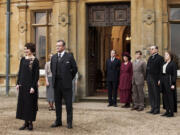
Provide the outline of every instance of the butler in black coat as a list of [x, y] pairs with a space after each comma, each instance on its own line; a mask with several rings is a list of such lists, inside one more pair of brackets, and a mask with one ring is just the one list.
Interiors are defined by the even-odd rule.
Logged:
[[[110, 106], [114, 105], [114, 107], [117, 107], [117, 89], [119, 80], [120, 66], [120, 59], [119, 61], [116, 57], [115, 59], [115, 54], [116, 54], [114, 50], [112, 50], [111, 53], [111, 58], [106, 61], [106, 66], [107, 78], [108, 94], [108, 99], [109, 103], [108, 106]], [[113, 98], [112, 100], [112, 96], [113, 94]]]
[[148, 112], [154, 114], [159, 114], [160, 112], [160, 90], [158, 85], [158, 81], [160, 80], [161, 71], [161, 67], [163, 63], [164, 60], [163, 57], [158, 54], [158, 47], [156, 46], [151, 46], [150, 50], [151, 54], [151, 55], [148, 60], [147, 64], [147, 68], [146, 72], [148, 88], [149, 98], [150, 103], [151, 107], [151, 110]]
[[72, 120], [73, 116], [72, 107], [72, 81], [75, 76], [77, 72], [77, 68], [76, 63], [72, 54], [65, 52], [65, 42], [62, 40], [58, 40], [56, 46], [57, 52], [56, 54], [52, 56], [51, 61], [52, 82], [54, 89], [55, 102], [56, 112], [56, 120], [54, 124], [50, 127], [55, 127], [62, 126], [62, 98], [64, 98], [66, 106], [67, 118], [67, 126], [68, 128], [72, 128]]
[[173, 60], [173, 55], [169, 52], [165, 52], [165, 61], [161, 69], [161, 76], [160, 83], [163, 95], [163, 99], [164, 107], [166, 110], [166, 111], [162, 116], [172, 117], [174, 116], [174, 112], [177, 112], [177, 102], [176, 85], [177, 71], [177, 67], [175, 62]]

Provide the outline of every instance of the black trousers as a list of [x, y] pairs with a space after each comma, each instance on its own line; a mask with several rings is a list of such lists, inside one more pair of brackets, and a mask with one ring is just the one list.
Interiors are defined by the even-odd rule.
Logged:
[[148, 91], [149, 95], [149, 99], [151, 107], [151, 110], [156, 111], [154, 112], [159, 111], [160, 111], [160, 90], [158, 85], [158, 81], [157, 81], [150, 75], [148, 75], [147, 78]]
[[173, 113], [175, 109], [174, 106], [174, 92], [176, 91], [171, 89], [171, 88], [169, 75], [163, 75], [161, 79], [161, 85], [163, 96], [163, 100], [165, 107], [166, 111], [171, 112], [169, 113]]
[[[61, 79], [56, 79], [55, 83], [54, 96], [55, 100], [56, 114], [56, 123], [58, 124], [62, 123], [62, 98], [64, 98], [65, 103], [66, 107], [67, 117], [67, 123], [72, 123], [73, 116], [72, 101], [72, 88], [63, 88], [62, 81]], [[72, 83], [71, 81], [70, 83]]]
[[109, 81], [107, 82], [108, 90], [108, 98], [109, 104], [113, 105], [111, 104], [117, 104], [117, 91], [118, 83], [117, 82]]

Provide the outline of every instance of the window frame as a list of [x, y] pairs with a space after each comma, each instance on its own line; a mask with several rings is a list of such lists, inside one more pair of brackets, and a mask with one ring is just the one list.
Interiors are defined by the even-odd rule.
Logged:
[[175, 20], [171, 20], [170, 17], [171, 8], [180, 8], [180, 4], [176, 5], [178, 4], [174, 5], [170, 4], [172, 5], [169, 5], [168, 10], [168, 20], [169, 24], [168, 22], [168, 27], [169, 33], [168, 31], [169, 35], [168, 33], [169, 37], [168, 35], [169, 39], [168, 38], [169, 42], [169, 45], [170, 51], [172, 46], [171, 41], [171, 24], [180, 24], [180, 19]]
[[[47, 62], [48, 60], [49, 50], [51, 46], [50, 47], [49, 40], [50, 34], [49, 32], [52, 27], [52, 18], [50, 23], [49, 19], [49, 15], [50, 13], [52, 17], [52, 9], [39, 9], [41, 10], [34, 9], [36, 10], [31, 10], [31, 25], [30, 23], [31, 27], [31, 35], [30, 33], [31, 37], [31, 41], [35, 43], [36, 43], [36, 28], [39, 27], [45, 27], [46, 29], [46, 40], [45, 55], [45, 61]], [[35, 23], [36, 13], [46, 13], [46, 23], [42, 24], [37, 24]]]
[[[171, 20], [170, 17], [171, 8], [180, 8], [180, 4], [178, 4], [172, 3], [174, 4], [169, 4], [168, 9], [168, 41], [169, 39], [168, 44], [169, 42], [168, 47], [169, 49], [168, 50], [172, 51], [171, 35], [171, 24], [179, 24], [180, 26], [180, 19], [175, 20]], [[178, 66], [180, 64], [178, 61]], [[179, 68], [178, 69], [179, 71]]]

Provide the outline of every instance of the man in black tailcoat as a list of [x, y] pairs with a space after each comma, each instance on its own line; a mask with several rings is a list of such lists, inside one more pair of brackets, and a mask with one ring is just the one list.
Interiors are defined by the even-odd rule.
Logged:
[[158, 114], [160, 113], [160, 89], [158, 83], [158, 82], [160, 79], [161, 71], [161, 67], [163, 63], [164, 60], [163, 57], [158, 54], [158, 47], [154, 45], [150, 47], [150, 51], [151, 55], [148, 60], [147, 65], [146, 73], [148, 89], [150, 105], [151, 105], [151, 110], [147, 113]]
[[77, 68], [76, 63], [72, 54], [65, 52], [65, 42], [62, 40], [58, 40], [56, 46], [57, 53], [56, 54], [52, 56], [51, 61], [52, 82], [54, 89], [55, 102], [56, 112], [56, 121], [50, 126], [53, 127], [57, 127], [62, 126], [62, 98], [64, 98], [66, 107], [67, 117], [67, 128], [72, 128], [73, 111], [72, 110], [72, 81], [75, 76], [77, 72]]

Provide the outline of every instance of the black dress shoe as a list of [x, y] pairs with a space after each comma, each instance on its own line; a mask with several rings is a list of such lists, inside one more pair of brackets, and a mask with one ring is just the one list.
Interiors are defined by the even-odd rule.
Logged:
[[167, 114], [169, 115], [165, 115], [168, 117], [174, 117], [174, 114], [172, 113]]
[[130, 103], [126, 103], [125, 106], [125, 108], [130, 108]]
[[20, 126], [19, 130], [25, 130], [29, 125], [30, 124], [26, 123], [21, 127]]
[[154, 115], [159, 114], [160, 114], [160, 111], [154, 111], [153, 113]]
[[138, 108], [137, 111], [143, 111], [145, 109], [143, 108]]
[[150, 113], [153, 114], [155, 112], [152, 110], [151, 110], [146, 113]]
[[160, 116], [166, 116], [170, 113], [166, 112], [165, 113]]
[[72, 129], [72, 123], [68, 123], [67, 127], [68, 129]]
[[117, 107], [117, 104], [112, 105], [115, 107]]
[[57, 127], [62, 126], [62, 123], [56, 123], [56, 122], [52, 124], [51, 127], [53, 128]]
[[136, 110], [138, 110], [138, 107], [133, 107], [132, 106], [131, 111]]
[[33, 124], [31, 123], [29, 123], [28, 130], [33, 130]]
[[108, 104], [108, 107], [113, 106], [113, 104]]

